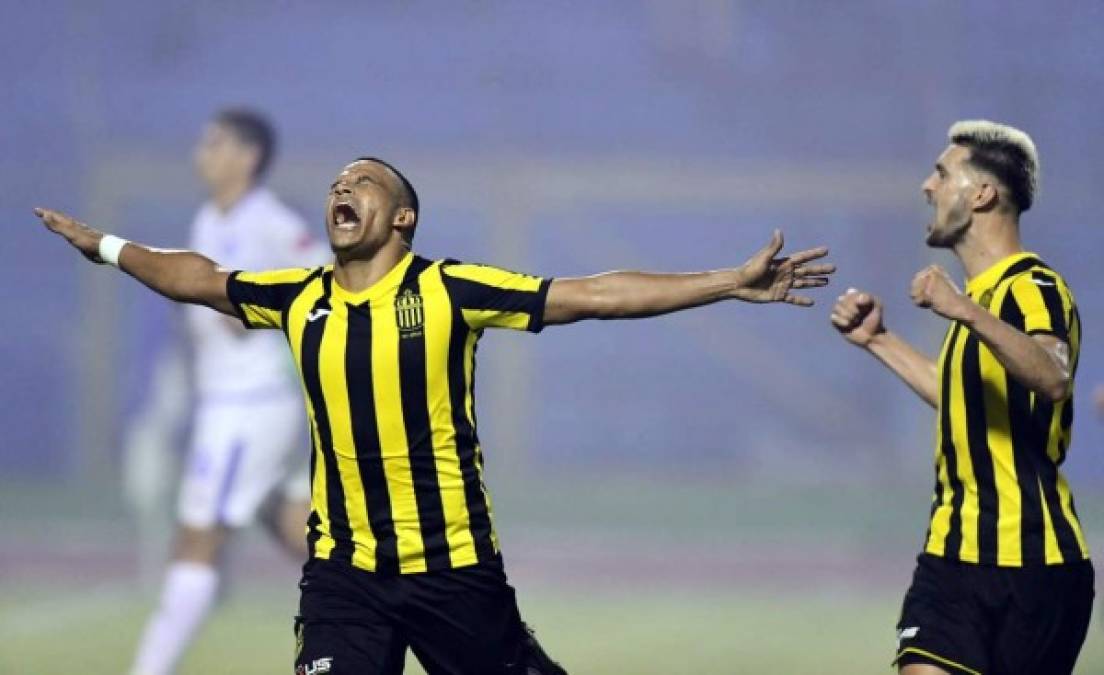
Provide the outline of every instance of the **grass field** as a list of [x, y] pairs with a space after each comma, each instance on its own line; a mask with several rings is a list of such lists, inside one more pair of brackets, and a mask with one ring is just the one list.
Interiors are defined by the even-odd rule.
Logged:
[[[563, 485], [499, 491], [497, 504], [509, 568], [526, 619], [534, 625], [544, 646], [573, 673], [603, 675], [760, 674], [773, 675], [891, 673], [895, 619], [912, 567], [923, 490], [903, 495], [807, 486], [786, 490], [696, 482], [679, 491], [664, 485], [664, 503], [677, 505], [654, 521], [656, 486], [642, 481], [606, 482], [598, 489], [579, 481], [568, 494]], [[117, 675], [124, 673], [157, 589], [137, 583], [132, 528], [121, 511], [83, 506], [98, 503], [76, 491], [64, 496], [16, 487], [0, 493], [0, 675]], [[297, 569], [254, 533], [244, 539], [233, 557], [233, 588], [185, 660], [179, 675], [290, 673]], [[1104, 674], [1104, 624], [1096, 617], [1077, 674]], [[1079, 507], [1085, 522], [1104, 522], [1104, 503], [1085, 490]], [[413, 661], [407, 672], [422, 673]], [[33, 523], [19, 515], [36, 513]]]
[[[891, 673], [888, 663], [893, 647], [892, 627], [898, 602], [897, 597], [835, 592], [789, 597], [775, 593], [728, 590], [717, 592], [649, 588], [640, 592], [542, 588], [522, 594], [525, 612], [538, 627], [543, 644], [574, 673], [605, 675], [638, 674], [715, 674]], [[61, 598], [7, 590], [0, 605], [0, 631], [4, 636], [0, 672], [10, 675], [56, 675], [124, 673], [149, 603], [124, 589], [104, 587]], [[238, 592], [206, 628], [179, 675], [290, 673], [292, 642], [289, 616], [294, 600], [289, 593], [255, 586]], [[1084, 650], [1078, 674], [1104, 673], [1104, 630], [1096, 624]], [[408, 673], [424, 672], [412, 661]]]

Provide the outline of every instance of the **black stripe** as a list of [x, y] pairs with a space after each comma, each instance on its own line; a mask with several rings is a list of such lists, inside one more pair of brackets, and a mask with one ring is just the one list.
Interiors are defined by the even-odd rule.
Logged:
[[1033, 272], [1032, 280], [1050, 282], [1046, 285], [1035, 284], [1041, 294], [1049, 316], [1051, 325], [1051, 332], [1057, 337], [1065, 341], [1069, 340], [1066, 320], [1061, 298], [1057, 285], [1058, 281], [1056, 277], [1040, 272]]
[[988, 445], [986, 414], [984, 396], [984, 385], [980, 371], [978, 338], [968, 330], [962, 357], [962, 374], [967, 440], [979, 500], [978, 535], [979, 562], [983, 564], [996, 564], [998, 555], [998, 496], [995, 481], [992, 453]]
[[[352, 537], [345, 506], [344, 492], [336, 462], [327, 410], [320, 379], [319, 366], [322, 337], [330, 315], [325, 315], [315, 320], [306, 322], [301, 343], [301, 366], [303, 382], [315, 414], [315, 422], [322, 451], [326, 481], [326, 497], [331, 536], [336, 544], [329, 559], [351, 563], [353, 547]], [[328, 300], [331, 276], [327, 273], [323, 278], [325, 293], [311, 310], [330, 307]]]
[[370, 301], [358, 307], [349, 307], [345, 360], [346, 379], [353, 438], [366, 506], [366, 513], [370, 529], [377, 543], [375, 564], [376, 572], [382, 574], [398, 574], [400, 570], [397, 543], [394, 527], [389, 491], [382, 456], [374, 394], [372, 363], [372, 334]]
[[[465, 347], [470, 331], [464, 322], [460, 305], [454, 302], [452, 306], [453, 324], [449, 342], [448, 367], [450, 402], [456, 438], [457, 452], [469, 518], [469, 526], [479, 562], [491, 561], [496, 556], [492, 537], [493, 530], [488, 505], [476, 461], [476, 450], [478, 443], [474, 425], [467, 415], [466, 400], [469, 391], [465, 365]], [[472, 366], [474, 380], [474, 362]]]
[[281, 312], [281, 322], [285, 336], [289, 336], [288, 331], [289, 315], [290, 309], [294, 301], [313, 280], [325, 272], [323, 267], [318, 267], [305, 279], [299, 284], [300, 288], [289, 297]]
[[945, 557], [960, 558], [962, 538], [962, 517], [961, 510], [964, 494], [962, 483], [958, 475], [950, 408], [951, 373], [955, 347], [962, 325], [956, 321], [952, 327], [942, 371], [940, 408], [941, 420], [941, 451], [946, 461], [949, 486], [951, 490], [951, 513], [948, 533], [945, 542]]
[[[1057, 484], [1057, 468], [1045, 454], [1045, 448], [1043, 454], [1038, 461], [1038, 469], [1043, 492], [1059, 546], [1064, 562], [1071, 562], [1082, 559], [1082, 554], [1073, 528], [1062, 509]], [[1051, 407], [1048, 402], [1045, 407]]]
[[[1044, 520], [1039, 490], [1038, 476], [1031, 422], [1032, 416], [1029, 391], [1006, 371], [1005, 376], [1009, 423], [1014, 462], [1021, 499], [1020, 529], [1022, 562], [1026, 565], [1045, 564]], [[1024, 328], [1024, 317], [1013, 295], [1010, 291], [1005, 297], [1000, 312], [1000, 319], [1019, 331]]]
[[506, 289], [461, 278], [449, 276], [446, 271], [443, 276], [455, 302], [468, 309], [526, 313], [530, 315], [530, 330], [538, 331], [543, 324], [543, 310], [550, 280], [542, 280], [537, 289], [533, 291]]
[[[308, 557], [311, 558], [315, 557], [315, 546], [322, 533], [318, 530], [321, 520], [313, 504], [307, 522], [308, 530], [307, 535]], [[318, 452], [314, 440], [313, 420], [310, 420], [309, 427], [310, 425], [311, 450], [309, 476], [309, 483], [311, 487], [312, 499], [313, 502], [313, 490], [314, 478], [317, 467], [317, 460]]]
[[[399, 359], [402, 409], [415, 495], [428, 572], [451, 568], [443, 507], [435, 458], [427, 397], [426, 346], [424, 329], [400, 331], [399, 342]], [[399, 290], [400, 294], [407, 290], [420, 294], [419, 276], [432, 263], [416, 256], [408, 268]]]
[[1002, 275], [995, 286], [1004, 281], [1027, 271], [1037, 266], [1046, 267], [1044, 263], [1035, 256], [1028, 256], [1009, 267]]

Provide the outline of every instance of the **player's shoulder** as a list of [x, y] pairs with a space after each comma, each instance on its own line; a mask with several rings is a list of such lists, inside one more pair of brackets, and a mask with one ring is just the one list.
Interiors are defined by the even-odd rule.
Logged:
[[440, 268], [443, 274], [454, 277], [476, 280], [499, 277], [531, 277], [532, 275], [527, 274], [496, 265], [480, 262], [467, 262], [449, 258], [434, 261]]
[[240, 270], [233, 273], [232, 278], [239, 282], [263, 285], [304, 285], [314, 279], [320, 277], [333, 267], [329, 265], [286, 268], [257, 271], [250, 271]]
[[1033, 253], [1024, 260], [1025, 263], [1017, 273], [1009, 277], [1006, 282], [1014, 288], [1032, 285], [1042, 288], [1053, 288], [1066, 295], [1073, 295], [1065, 278], [1050, 265]]

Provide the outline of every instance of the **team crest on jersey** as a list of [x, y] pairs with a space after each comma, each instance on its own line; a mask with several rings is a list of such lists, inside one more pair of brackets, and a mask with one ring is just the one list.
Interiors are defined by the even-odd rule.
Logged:
[[988, 289], [979, 297], [978, 304], [987, 309], [990, 307], [994, 294], [992, 289]]
[[405, 288], [396, 298], [395, 303], [396, 321], [402, 337], [415, 337], [421, 334], [424, 324], [423, 300], [421, 295], [409, 288]]

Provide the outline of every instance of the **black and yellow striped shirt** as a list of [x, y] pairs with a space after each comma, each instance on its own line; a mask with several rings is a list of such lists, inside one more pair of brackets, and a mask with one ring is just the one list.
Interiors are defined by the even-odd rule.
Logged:
[[[967, 327], [955, 321], [949, 328], [939, 360], [940, 390], [936, 429], [936, 485], [925, 552], [967, 562], [1014, 567], [1066, 563], [1088, 558], [1088, 551], [1066, 479], [1059, 469], [1070, 446], [1073, 411], [1072, 397], [1056, 403], [1043, 400], [1011, 377], [991, 352]], [[969, 281], [965, 293], [1001, 320], [1026, 334], [1050, 333], [1069, 344], [1071, 373], [1076, 371], [1081, 339], [1080, 319], [1072, 294], [1062, 277], [1029, 252], [1008, 257]]]
[[485, 327], [540, 331], [549, 281], [490, 267], [426, 259], [410, 254], [373, 286], [354, 294], [335, 283], [332, 267], [231, 274], [227, 294], [248, 328], [280, 328], [286, 335], [303, 384], [313, 444], [311, 467], [312, 509], [306, 532], [312, 557], [343, 561], [362, 569], [386, 573], [415, 573], [465, 566], [496, 558], [499, 548], [492, 520], [491, 501], [484, 484], [482, 454], [476, 430], [473, 385], [476, 344]]

